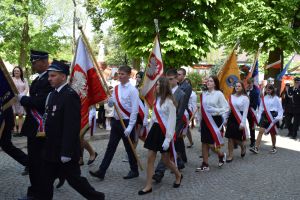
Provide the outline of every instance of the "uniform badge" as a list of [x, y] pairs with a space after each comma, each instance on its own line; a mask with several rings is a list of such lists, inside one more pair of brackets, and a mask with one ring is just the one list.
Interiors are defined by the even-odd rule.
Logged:
[[56, 105], [53, 105], [53, 107], [52, 111], [55, 112], [56, 110]]

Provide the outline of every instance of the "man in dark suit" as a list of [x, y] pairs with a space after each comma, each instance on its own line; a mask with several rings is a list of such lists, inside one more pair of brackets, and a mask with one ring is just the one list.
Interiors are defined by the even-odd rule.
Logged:
[[[183, 117], [185, 109], [184, 106], [185, 93], [181, 90], [177, 84], [177, 70], [175, 69], [169, 69], [166, 73], [166, 77], [168, 78], [172, 91], [172, 92], [177, 104], [176, 111], [176, 125], [175, 129], [176, 135], [175, 147], [177, 154], [177, 161], [178, 169], [182, 169], [185, 167], [182, 158], [181, 159], [182, 156], [181, 151], [182, 153], [182, 148], [184, 148], [184, 143], [183, 138], [181, 134], [184, 127]], [[161, 182], [162, 177], [163, 178], [166, 167], [163, 163], [161, 159], [155, 170], [155, 173], [152, 178], [157, 182]]]
[[39, 194], [39, 199], [46, 200], [53, 198], [53, 184], [57, 176], [63, 175], [71, 186], [84, 197], [90, 200], [100, 200], [104, 199], [104, 194], [95, 190], [88, 182], [86, 178], [80, 176], [81, 173], [79, 164], [80, 152], [80, 137], [81, 105], [80, 98], [76, 92], [67, 83], [67, 77], [69, 74], [69, 65], [62, 61], [58, 61], [54, 60], [48, 69], [49, 75], [48, 79], [51, 85], [56, 90], [49, 94], [46, 102], [45, 123], [45, 132], [46, 136], [45, 143], [42, 153], [43, 164], [41, 171], [41, 191]]
[[[43, 124], [36, 117], [42, 117], [45, 111], [45, 104], [46, 98], [49, 92], [53, 90], [48, 81], [48, 75], [47, 70], [49, 65], [48, 60], [48, 52], [36, 51], [31, 51], [30, 59], [32, 66], [33, 71], [39, 74], [37, 78], [31, 84], [29, 92], [30, 96], [25, 96], [19, 95], [18, 98], [20, 101], [21, 105], [25, 107], [26, 111], [26, 116], [21, 132], [22, 134], [27, 136], [28, 159], [29, 175], [31, 185], [28, 189], [27, 193], [27, 197], [21, 199], [35, 199], [39, 190], [39, 185], [41, 162], [41, 151], [44, 144], [44, 137], [42, 127], [43, 129]], [[36, 114], [34, 118], [34, 113]]]
[[294, 86], [292, 92], [292, 112], [294, 120], [292, 126], [292, 130], [291, 137], [292, 139], [296, 139], [297, 137], [297, 133], [299, 128], [300, 122], [300, 79], [299, 77], [295, 77], [294, 80]]
[[[260, 93], [259, 89], [258, 87], [254, 85], [254, 79], [252, 78], [247, 80], [248, 85], [247, 92], [248, 95], [250, 99], [249, 109], [247, 117], [249, 122], [250, 134], [250, 147], [254, 147], [255, 145], [255, 120], [253, 117], [250, 109], [254, 110], [255, 112], [257, 108], [258, 108], [260, 101], [259, 97]], [[253, 113], [255, 114], [257, 113]]]
[[[6, 110], [2, 112], [0, 109], [0, 111], [3, 115], [3, 120], [5, 123], [1, 138], [0, 139], [0, 145], [3, 151], [22, 165], [26, 167], [28, 166], [28, 156], [22, 151], [18, 148], [13, 145], [11, 139], [11, 133], [13, 129], [14, 125], [14, 119], [13, 110], [11, 106], [6, 109]], [[2, 107], [2, 102], [0, 98], [0, 107]], [[1, 123], [0, 125], [1, 127]]]
[[[188, 104], [190, 97], [192, 93], [192, 88], [190, 84], [185, 80], [186, 74], [186, 70], [183, 68], [179, 68], [177, 71], [177, 77], [179, 88], [185, 93], [185, 97], [183, 101], [183, 106], [185, 110], [188, 110]], [[187, 158], [185, 149], [184, 140], [182, 139], [180, 146], [181, 147], [179, 150], [181, 154], [181, 156], [184, 162], [187, 162]]]

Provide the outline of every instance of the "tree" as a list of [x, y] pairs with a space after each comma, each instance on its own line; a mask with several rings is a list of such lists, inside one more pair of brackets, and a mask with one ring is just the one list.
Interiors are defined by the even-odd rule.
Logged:
[[46, 22], [46, 6], [42, 0], [25, 0], [21, 1], [13, 0], [1, 0], [0, 9], [0, 55], [6, 60], [12, 63], [18, 63], [19, 66], [26, 67], [29, 61], [28, 57], [30, 49], [34, 49], [47, 51], [53, 55], [57, 55], [61, 47], [67, 45], [67, 37], [63, 36], [58, 36], [57, 33], [61, 27], [60, 21], [58, 21], [51, 23]]
[[183, 0], [163, 1], [154, 0], [156, 1], [116, 0], [104, 0], [102, 1], [88, 0], [86, 4], [94, 25], [104, 20], [109, 18], [114, 20], [116, 31], [122, 36], [120, 44], [125, 49], [129, 56], [136, 58], [142, 57], [147, 58], [153, 46], [153, 41], [155, 34], [155, 30], [153, 20], [156, 18], [159, 22], [161, 47], [164, 61], [166, 66], [170, 66], [177, 67], [183, 65], [189, 65], [193, 63], [197, 63], [200, 57], [204, 55], [209, 51], [209, 47], [213, 45], [216, 34], [218, 30], [217, 23], [217, 17], [221, 11], [221, 1], [209, 0], [181, 1]]
[[[300, 39], [299, 35], [300, 31], [299, 27], [300, 23], [300, 0], [275, 0], [277, 1], [269, 0], [232, 0], [227, 2], [225, 7], [224, 5], [224, 15], [221, 15], [219, 20], [220, 22], [219, 26], [221, 30], [220, 42], [227, 45], [232, 44], [239, 38], [241, 47], [248, 52], [254, 52], [258, 49], [259, 43], [263, 42], [264, 44], [262, 51], [269, 53], [268, 58], [268, 63], [274, 62], [284, 57], [284, 51], [288, 54], [295, 50], [300, 50], [300, 45], [296, 42]], [[274, 77], [279, 73], [279, 70], [273, 69], [267, 70], [267, 77], [271, 76]]]

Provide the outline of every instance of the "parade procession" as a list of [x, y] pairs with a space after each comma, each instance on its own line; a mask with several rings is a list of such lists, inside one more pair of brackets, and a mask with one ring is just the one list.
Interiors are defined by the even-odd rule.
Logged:
[[300, 0], [291, 2], [259, 0], [230, 1], [226, 2], [205, 0], [197, 1], [143, 1], [77, 0], [67, 1], [27, 0], [23, 1], [3, 0], [0, 5], [0, 200], [71, 200], [84, 199], [93, 200], [116, 199], [218, 199], [222, 200], [257, 199], [300, 199], [299, 167], [300, 163], [300, 138], [298, 134], [300, 122]]

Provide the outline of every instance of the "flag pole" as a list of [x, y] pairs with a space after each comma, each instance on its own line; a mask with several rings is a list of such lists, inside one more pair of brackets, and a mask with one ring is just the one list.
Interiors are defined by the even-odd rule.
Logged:
[[[106, 90], [106, 92], [110, 97], [111, 95], [109, 88], [100, 69], [99, 65], [93, 53], [90, 45], [81, 25], [78, 25], [78, 28], [81, 32], [83, 39], [84, 42], [95, 66], [95, 68], [99, 78], [101, 77], [101, 78]], [[136, 159], [139, 166], [142, 171], [143, 169], [143, 167], [138, 157], [132, 142], [130, 138], [131, 137], [127, 137], [129, 143]], [[114, 107], [120, 120], [122, 126], [125, 131], [126, 127], [123, 120], [121, 116], [121, 114], [115, 103], [114, 102]]]

